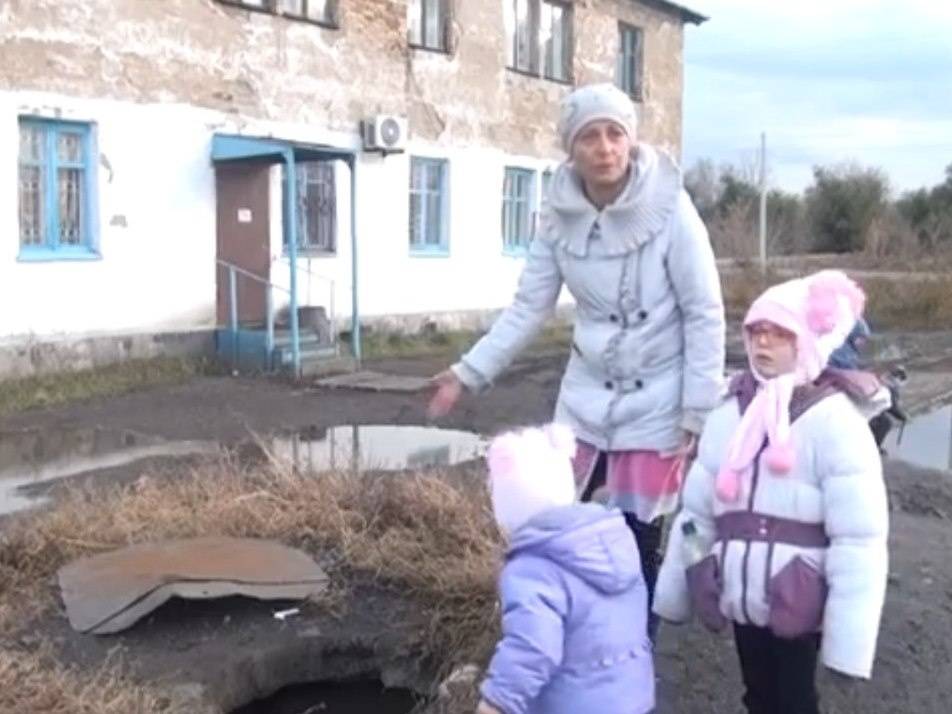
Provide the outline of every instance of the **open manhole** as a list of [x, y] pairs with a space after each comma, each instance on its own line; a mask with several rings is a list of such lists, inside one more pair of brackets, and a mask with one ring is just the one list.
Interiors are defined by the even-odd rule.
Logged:
[[379, 680], [360, 680], [351, 682], [318, 682], [285, 687], [269, 697], [257, 700], [232, 711], [233, 714], [411, 714], [419, 700], [410, 690], [394, 688], [387, 690]]
[[478, 458], [485, 452], [486, 440], [478, 434], [466, 431], [403, 425], [349, 425], [304, 430], [291, 435], [275, 437], [270, 444], [276, 455], [288, 460], [304, 471], [320, 472], [331, 471], [401, 471], [459, 464]]

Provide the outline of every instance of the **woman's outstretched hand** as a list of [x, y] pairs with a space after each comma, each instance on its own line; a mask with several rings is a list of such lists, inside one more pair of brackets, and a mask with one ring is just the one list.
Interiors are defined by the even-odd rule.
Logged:
[[430, 380], [434, 391], [428, 404], [428, 416], [432, 419], [443, 417], [451, 412], [462, 395], [464, 387], [458, 376], [453, 371], [448, 369], [438, 374]]

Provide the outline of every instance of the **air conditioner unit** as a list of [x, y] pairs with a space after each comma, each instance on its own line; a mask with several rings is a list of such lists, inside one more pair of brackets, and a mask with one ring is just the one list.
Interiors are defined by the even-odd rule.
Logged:
[[362, 123], [363, 145], [365, 151], [377, 151], [385, 154], [403, 152], [406, 147], [408, 128], [408, 123], [406, 118], [391, 115], [381, 114], [367, 119]]

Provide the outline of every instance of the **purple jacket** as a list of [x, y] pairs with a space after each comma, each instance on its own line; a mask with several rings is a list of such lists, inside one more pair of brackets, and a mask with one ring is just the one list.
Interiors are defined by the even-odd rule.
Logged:
[[514, 533], [500, 583], [504, 631], [481, 689], [483, 698], [506, 714], [644, 714], [654, 708], [654, 678], [651, 648], [646, 632], [647, 594], [633, 537], [619, 512], [594, 504], [578, 504], [542, 512]]

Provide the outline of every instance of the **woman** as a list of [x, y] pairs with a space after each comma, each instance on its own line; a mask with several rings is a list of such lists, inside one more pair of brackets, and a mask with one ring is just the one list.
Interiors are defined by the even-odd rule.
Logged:
[[572, 350], [562, 382], [554, 420], [571, 425], [579, 441], [575, 467], [583, 501], [604, 483], [611, 505], [621, 508], [636, 539], [650, 599], [657, 576], [662, 517], [675, 509], [685, 459], [691, 456], [706, 415], [718, 401], [724, 369], [724, 313], [717, 270], [707, 232], [682, 185], [680, 169], [668, 155], [636, 140], [636, 114], [629, 97], [610, 84], [599, 84], [576, 89], [562, 103], [559, 134], [569, 158], [554, 174], [536, 238], [531, 244], [515, 298], [486, 335], [450, 369], [436, 376], [430, 412], [434, 418], [449, 413], [465, 389], [475, 393], [485, 390], [531, 340], [554, 310], [563, 282], [576, 300], [576, 311]]

